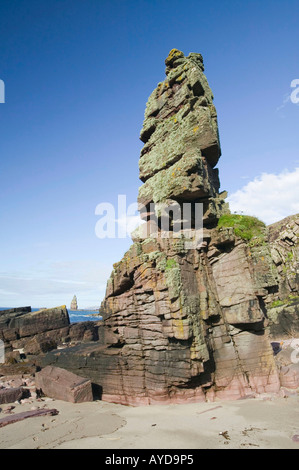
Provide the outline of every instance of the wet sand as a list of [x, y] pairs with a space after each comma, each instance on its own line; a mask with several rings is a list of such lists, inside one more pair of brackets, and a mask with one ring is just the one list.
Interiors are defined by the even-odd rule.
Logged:
[[[29, 418], [23, 421], [8, 425], [0, 429], [0, 449], [182, 449], [299, 449], [299, 444], [293, 436], [299, 436], [299, 395], [295, 394], [288, 397], [260, 398], [232, 401], [178, 405], [131, 407], [97, 401], [80, 404], [74, 404], [46, 398], [42, 401], [31, 400], [31, 403], [15, 404], [14, 413], [30, 410], [34, 407], [56, 408], [60, 413], [56, 416], [48, 416]], [[5, 416], [4, 411], [10, 405], [1, 405], [0, 419]]]

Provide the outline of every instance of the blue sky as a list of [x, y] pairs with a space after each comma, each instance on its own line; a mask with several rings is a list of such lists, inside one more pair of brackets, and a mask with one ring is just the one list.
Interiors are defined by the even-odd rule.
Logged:
[[204, 58], [206, 76], [213, 91], [218, 115], [222, 154], [219, 164], [221, 188], [228, 190], [233, 208], [259, 216], [268, 223], [298, 211], [299, 166], [298, 135], [299, 106], [290, 99], [292, 80], [299, 78], [299, 1], [183, 1], [57, 0], [0, 0], [0, 78], [5, 84], [5, 103], [0, 105], [0, 221], [0, 306], [30, 305], [34, 307], [49, 307], [69, 303], [75, 293], [81, 308], [100, 304], [113, 263], [119, 261], [131, 243], [130, 239], [98, 239], [94, 233], [98, 217], [94, 210], [99, 203], [108, 202], [116, 205], [118, 194], [126, 194], [128, 204], [135, 202], [140, 184], [138, 177], [138, 160], [142, 144], [139, 140], [147, 98], [158, 83], [164, 79], [164, 61], [171, 48], [178, 48], [185, 53], [200, 52]]

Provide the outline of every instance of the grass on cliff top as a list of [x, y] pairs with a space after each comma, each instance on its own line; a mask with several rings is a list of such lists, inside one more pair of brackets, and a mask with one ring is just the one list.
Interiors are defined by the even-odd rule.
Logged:
[[279, 299], [272, 302], [272, 304], [268, 307], [270, 308], [274, 308], [282, 306], [288, 306], [296, 303], [299, 302], [299, 296], [295, 295], [289, 294], [289, 296], [282, 300]]
[[256, 244], [260, 244], [264, 241], [266, 225], [262, 221], [255, 217], [237, 214], [226, 214], [221, 216], [218, 222], [218, 228], [233, 228], [235, 235], [247, 241], [251, 241], [254, 239], [256, 240]]
[[171, 269], [175, 267], [177, 267], [178, 263], [173, 259], [168, 259], [166, 263], [166, 265], [165, 269], [167, 270]]

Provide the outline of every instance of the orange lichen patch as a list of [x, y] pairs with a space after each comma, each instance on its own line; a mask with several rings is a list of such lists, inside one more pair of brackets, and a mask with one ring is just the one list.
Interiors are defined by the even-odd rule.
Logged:
[[174, 336], [178, 339], [183, 339], [181, 340], [188, 339], [189, 337], [189, 320], [187, 319], [174, 319], [176, 320], [172, 320], [172, 323], [174, 332]]
[[197, 126], [193, 128], [193, 132], [194, 134], [199, 130], [199, 126]]
[[182, 51], [178, 51], [180, 50], [174, 48], [169, 52], [168, 56], [165, 61], [166, 66], [167, 65], [170, 65], [175, 59], [179, 58], [184, 57], [184, 55]]
[[200, 312], [200, 316], [201, 316], [203, 320], [207, 320], [209, 316], [208, 312], [205, 310], [201, 310]]

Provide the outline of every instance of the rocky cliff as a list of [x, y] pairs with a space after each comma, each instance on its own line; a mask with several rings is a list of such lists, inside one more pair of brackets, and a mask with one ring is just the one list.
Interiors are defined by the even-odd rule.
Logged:
[[276, 283], [271, 290], [272, 295], [266, 296], [265, 301], [270, 332], [272, 338], [292, 338], [299, 336], [299, 214], [286, 218], [268, 227], [268, 236], [267, 240], [270, 251], [270, 255], [274, 269]]
[[[166, 79], [158, 85], [149, 98], [146, 108], [144, 122], [140, 137], [144, 143], [139, 162], [140, 178], [143, 184], [140, 188], [138, 198], [141, 215], [145, 222], [133, 235], [133, 244], [120, 262], [116, 263], [107, 285], [106, 295], [100, 310], [104, 318], [97, 343], [78, 346], [64, 351], [48, 353], [41, 364], [56, 364], [87, 376], [101, 387], [104, 400], [126, 404], [176, 403], [189, 401], [212, 400], [219, 398], [236, 399], [265, 392], [278, 392], [280, 385], [279, 374], [270, 341], [272, 335], [279, 330], [278, 316], [273, 309], [283, 307], [289, 309], [296, 304], [298, 292], [298, 218], [294, 217], [268, 228], [255, 218], [230, 214], [225, 198], [226, 192], [220, 193], [218, 171], [215, 167], [221, 154], [216, 111], [211, 90], [205, 77], [202, 55], [191, 53], [188, 57], [174, 48], [166, 59]], [[197, 240], [196, 207], [201, 207], [203, 224], [202, 237]], [[182, 210], [188, 206], [188, 231], [174, 229], [184, 218]], [[291, 319], [292, 328], [298, 330], [298, 319], [295, 306]], [[163, 222], [166, 218], [169, 222], [166, 230]]]
[[[70, 323], [68, 312], [65, 306], [61, 306], [53, 308], [31, 311], [31, 307], [23, 307], [4, 310], [0, 310], [0, 339], [3, 343], [5, 351], [5, 363], [12, 365], [21, 359], [24, 366], [34, 363], [35, 356], [69, 344], [76, 344], [77, 342], [94, 341], [98, 340], [98, 322], [90, 322]], [[0, 367], [0, 376], [1, 374], [1, 367], [5, 370], [5, 366]]]

